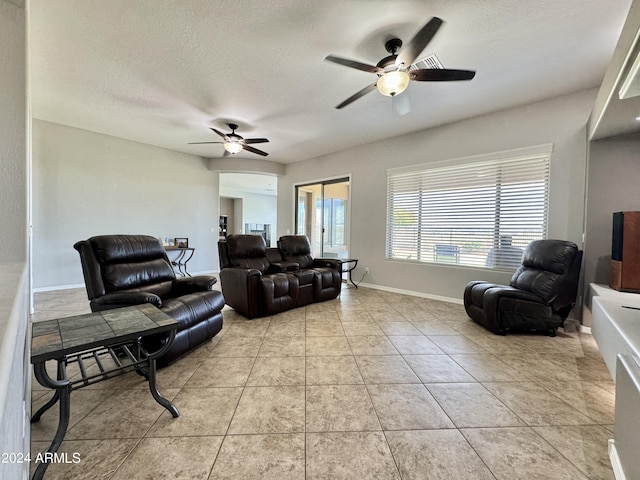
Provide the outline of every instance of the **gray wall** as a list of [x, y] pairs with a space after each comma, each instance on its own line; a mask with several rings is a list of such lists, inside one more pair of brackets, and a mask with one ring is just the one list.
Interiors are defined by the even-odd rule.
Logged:
[[551, 162], [550, 222], [549, 231], [552, 238], [568, 239], [581, 245], [583, 227], [586, 163], [586, 123], [597, 91], [591, 90], [470, 119], [456, 123], [383, 141], [288, 165], [285, 176], [278, 178], [278, 236], [292, 231], [294, 224], [293, 212], [294, 184], [351, 174], [351, 256], [361, 259], [353, 277], [360, 278], [363, 267], [369, 267], [371, 274], [364, 280], [369, 284], [453, 299], [461, 300], [464, 287], [469, 280], [480, 279], [507, 283], [511, 275], [483, 269], [405, 263], [385, 260], [386, 170], [390, 168], [452, 159], [549, 143], [553, 143]]
[[585, 238], [585, 285], [594, 282], [608, 285], [610, 272], [612, 221], [612, 213], [619, 211], [640, 211], [640, 135], [632, 135], [591, 142], [589, 150], [589, 175], [586, 200], [587, 210]]
[[218, 173], [209, 170], [204, 159], [194, 156], [83, 130], [34, 119], [33, 130], [33, 253], [34, 289], [42, 289], [84, 284], [78, 255], [72, 245], [77, 241], [99, 234], [147, 234], [160, 238], [188, 237], [190, 246], [197, 248], [189, 264], [190, 273], [218, 271], [217, 243], [218, 229]]
[[[29, 451], [29, 430], [30, 390], [28, 334], [28, 295], [29, 291], [27, 249], [27, 139], [26, 40], [26, 17], [22, 2], [8, 2], [0, 0], [0, 188], [1, 194], [0, 211], [0, 346], [0, 453], [25, 453]], [[0, 464], [0, 478], [13, 479], [28, 478], [28, 463], [4, 463]]]
[[1, 0], [0, 5], [0, 182], [2, 190], [0, 205], [0, 219], [2, 219], [2, 228], [0, 236], [0, 263], [26, 260], [26, 129], [26, 95], [25, 14], [24, 10]]

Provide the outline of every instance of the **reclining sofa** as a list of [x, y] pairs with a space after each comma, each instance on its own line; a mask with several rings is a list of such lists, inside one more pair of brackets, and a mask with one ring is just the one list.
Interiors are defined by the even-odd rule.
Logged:
[[[221, 311], [225, 305], [222, 293], [211, 290], [217, 279], [212, 276], [177, 277], [162, 245], [156, 237], [142, 235], [104, 235], [77, 242], [74, 247], [79, 253], [91, 310], [94, 312], [150, 302], [178, 322], [179, 326], [172, 346], [158, 361], [159, 366], [167, 365], [215, 336], [222, 328], [223, 320]], [[161, 336], [145, 338], [145, 346], [151, 350], [157, 350], [165, 338]]]
[[340, 294], [342, 281], [342, 262], [338, 259], [312, 258], [310, 245], [306, 236], [300, 235], [283, 236], [279, 239], [277, 248], [268, 248], [262, 236], [256, 235], [233, 234], [218, 242], [218, 247], [220, 262], [220, 281], [226, 303], [248, 319], [271, 315], [302, 306], [335, 298]]

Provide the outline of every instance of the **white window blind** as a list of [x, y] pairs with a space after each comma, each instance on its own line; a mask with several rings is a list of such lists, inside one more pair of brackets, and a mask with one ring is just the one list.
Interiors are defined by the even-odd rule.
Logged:
[[388, 171], [386, 259], [390, 259], [515, 270], [520, 263], [523, 250], [531, 240], [547, 238], [550, 151], [505, 158], [491, 159], [435, 168], [418, 167], [414, 170]]

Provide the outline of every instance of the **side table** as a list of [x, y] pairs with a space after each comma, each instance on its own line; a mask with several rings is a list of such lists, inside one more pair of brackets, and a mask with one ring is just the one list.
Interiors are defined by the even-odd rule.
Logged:
[[[356, 268], [358, 261], [358, 259], [349, 258], [347, 259], [341, 259], [341, 260], [343, 267], [342, 273], [348, 273], [348, 280], [352, 283], [355, 288], [358, 288], [357, 283], [356, 285], [352, 279], [352, 271]], [[345, 268], [345, 264], [351, 264], [353, 265], [346, 266]]]
[[166, 252], [178, 252], [177, 256], [172, 260], [170, 260], [171, 264], [178, 269], [178, 273], [183, 276], [191, 276], [187, 270], [187, 264], [189, 260], [193, 257], [195, 251], [195, 247], [165, 247]]
[[[154, 399], [171, 413], [174, 418], [180, 416], [177, 408], [158, 391], [156, 383], [156, 359], [168, 351], [174, 340], [178, 323], [150, 303], [71, 317], [32, 323], [31, 362], [34, 366], [34, 375], [41, 385], [55, 390], [53, 397], [32, 416], [31, 422], [37, 422], [45, 412], [59, 402], [59, 421], [55, 436], [47, 451], [54, 454], [59, 449], [67, 430], [70, 418], [70, 392], [75, 390], [135, 370], [148, 380], [150, 392]], [[167, 334], [166, 341], [160, 349], [154, 352], [147, 352], [142, 341], [144, 337], [156, 334]], [[39, 463], [33, 475], [33, 480], [41, 480], [50, 463]], [[49, 359], [57, 362], [56, 380], [52, 379], [46, 369], [46, 363]], [[69, 379], [65, 368], [74, 362], [78, 365], [81, 374]]]

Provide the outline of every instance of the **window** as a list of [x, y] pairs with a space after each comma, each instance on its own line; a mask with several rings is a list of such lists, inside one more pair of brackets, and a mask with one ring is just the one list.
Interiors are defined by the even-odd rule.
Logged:
[[418, 166], [388, 171], [386, 259], [504, 269], [515, 269], [520, 263], [523, 250], [531, 240], [547, 238], [548, 213], [550, 145], [479, 157], [442, 166]]

